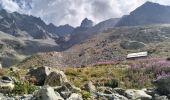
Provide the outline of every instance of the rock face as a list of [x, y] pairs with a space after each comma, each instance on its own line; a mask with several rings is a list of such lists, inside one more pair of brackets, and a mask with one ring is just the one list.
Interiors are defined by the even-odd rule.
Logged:
[[164, 95], [169, 95], [170, 93], [170, 76], [169, 76], [167, 77], [165, 77], [157, 80], [153, 83], [157, 86], [158, 93], [159, 92]]
[[52, 87], [44, 87], [38, 91], [35, 95], [33, 100], [65, 100], [58, 94], [60, 93], [56, 93]]
[[82, 22], [80, 26], [81, 27], [88, 28], [93, 27], [93, 21], [89, 20], [90, 19], [85, 18]]
[[146, 2], [146, 3], [139, 7], [137, 9], [130, 13], [130, 15], [125, 16], [120, 20], [116, 26], [132, 26], [141, 25], [156, 24], [166, 24], [170, 23], [170, 17], [169, 19], [170, 13], [170, 6], [164, 6], [156, 3], [150, 2]]
[[1, 76], [0, 83], [0, 92], [5, 93], [11, 92], [14, 88], [14, 84], [13, 80], [9, 77], [7, 76], [3, 76], [2, 78]]

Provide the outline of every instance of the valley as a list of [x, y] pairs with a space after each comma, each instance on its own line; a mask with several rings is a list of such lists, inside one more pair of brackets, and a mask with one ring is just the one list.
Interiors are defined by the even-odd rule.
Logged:
[[[11, 12], [5, 9], [1, 3], [0, 6], [0, 82], [0, 100], [169, 100], [170, 98], [170, 28], [170, 6], [163, 5], [148, 1], [137, 8], [130, 13], [119, 18], [110, 18], [97, 23], [89, 18], [84, 18], [78, 26], [72, 26], [68, 24], [57, 26], [57, 23], [46, 23], [42, 18], [17, 12]], [[23, 6], [20, 0], [14, 1], [16, 3], [21, 3], [21, 7]], [[75, 11], [69, 10], [74, 15]], [[128, 57], [129, 54], [134, 57]]]

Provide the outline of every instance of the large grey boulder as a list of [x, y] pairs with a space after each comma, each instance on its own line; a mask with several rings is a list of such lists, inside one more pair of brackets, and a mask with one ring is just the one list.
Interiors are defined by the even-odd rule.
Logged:
[[67, 78], [63, 71], [62, 71], [55, 69], [50, 68], [46, 66], [42, 66], [44, 67], [40, 67], [35, 69], [30, 69], [30, 70], [27, 74], [26, 79], [30, 81], [34, 80], [33, 79], [35, 80], [35, 84], [38, 85], [42, 86], [44, 85], [48, 85], [53, 87], [58, 86], [63, 86], [61, 85], [67, 82], [68, 82]]
[[45, 85], [54, 86], [52, 87], [57, 86], [61, 86], [65, 83], [69, 81], [67, 80], [66, 76], [63, 71], [56, 70], [52, 72], [46, 77], [45, 81]]
[[139, 49], [145, 47], [145, 44], [141, 42], [135, 41], [122, 41], [120, 44], [120, 46], [124, 49]]
[[125, 91], [125, 95], [128, 99], [135, 100], [152, 100], [152, 96], [151, 96], [147, 94], [146, 93], [144, 90], [137, 90], [133, 89], [129, 89]]
[[30, 69], [30, 70], [27, 74], [26, 79], [30, 81], [30, 80], [34, 78], [35, 79], [35, 83], [36, 85], [40, 85], [40, 86], [44, 85], [45, 80], [48, 75], [50, 74], [51, 70], [49, 67], [43, 66], [44, 67], [39, 67], [35, 69]]
[[157, 87], [157, 91], [162, 94], [165, 95], [166, 95], [170, 94], [170, 76], [162, 78], [161, 78], [153, 82], [156, 86]]
[[64, 100], [60, 95], [59, 93], [55, 92], [53, 88], [48, 86], [45, 86], [37, 92], [34, 96], [33, 100]]

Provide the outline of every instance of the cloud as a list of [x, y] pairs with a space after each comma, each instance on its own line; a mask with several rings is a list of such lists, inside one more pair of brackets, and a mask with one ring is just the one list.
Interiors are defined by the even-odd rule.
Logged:
[[[70, 24], [71, 25], [76, 26], [80, 25], [81, 21], [86, 17], [92, 20], [96, 23], [101, 22], [99, 21], [105, 20], [111, 18], [121, 17], [123, 15], [128, 14], [142, 4], [148, 0], [145, 0], [99, 0], [0, 0], [1, 5], [2, 3], [3, 8], [7, 9], [9, 11], [17, 11], [21, 13], [30, 14], [35, 16], [40, 17], [47, 23], [53, 23], [56, 25]], [[167, 5], [170, 4], [169, 0], [149, 0], [151, 1]]]
[[16, 2], [13, 2], [13, 0], [0, 0], [0, 3], [2, 7], [3, 8], [10, 12], [18, 11], [19, 9], [20, 8]]

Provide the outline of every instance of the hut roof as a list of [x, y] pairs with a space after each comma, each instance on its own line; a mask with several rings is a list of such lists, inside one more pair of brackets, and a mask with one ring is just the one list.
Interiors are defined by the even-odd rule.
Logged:
[[132, 58], [147, 57], [148, 56], [148, 52], [140, 52], [136, 53], [131, 53], [127, 55], [127, 59]]

